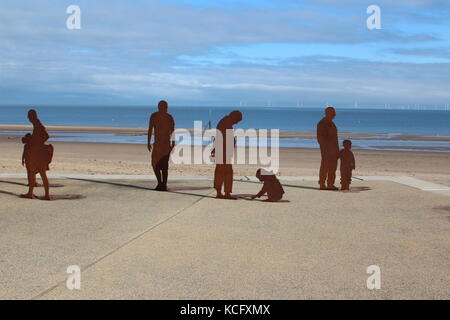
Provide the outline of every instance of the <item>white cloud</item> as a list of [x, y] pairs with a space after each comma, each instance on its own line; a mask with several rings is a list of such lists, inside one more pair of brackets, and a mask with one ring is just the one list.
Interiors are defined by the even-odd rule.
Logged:
[[[111, 102], [141, 104], [164, 97], [180, 103], [198, 103], [265, 99], [295, 101], [300, 97], [314, 101], [332, 100], [349, 101], [356, 99], [404, 101], [410, 99], [429, 101], [445, 100], [450, 98], [446, 87], [449, 82], [449, 64], [409, 63], [388, 63], [361, 58], [312, 56], [299, 54], [288, 59], [279, 59], [275, 53], [268, 53], [269, 62], [248, 57], [231, 56], [227, 64], [208, 61], [196, 64], [189, 63], [220, 47], [267, 43], [277, 48], [277, 44], [286, 42], [309, 44], [312, 48], [319, 43], [363, 45], [370, 44], [385, 50], [389, 44], [400, 55], [427, 54], [422, 43], [438, 43], [436, 33], [403, 30], [396, 24], [380, 32], [372, 33], [365, 29], [365, 10], [358, 10], [366, 4], [359, 1], [308, 1], [297, 7], [263, 8], [204, 8], [160, 1], [77, 1], [82, 9], [82, 30], [70, 31], [65, 28], [66, 8], [71, 1], [2, 0], [0, 4], [0, 94], [4, 103], [94, 103]], [[403, 17], [398, 2], [394, 7], [397, 15], [393, 22], [414, 21], [418, 13], [415, 8], [423, 9], [425, 14], [434, 14], [436, 9], [449, 7], [441, 1], [417, 1], [404, 3], [405, 12]], [[411, 44], [416, 50], [405, 51], [402, 44]], [[379, 2], [387, 8], [390, 4], [384, 0]]]

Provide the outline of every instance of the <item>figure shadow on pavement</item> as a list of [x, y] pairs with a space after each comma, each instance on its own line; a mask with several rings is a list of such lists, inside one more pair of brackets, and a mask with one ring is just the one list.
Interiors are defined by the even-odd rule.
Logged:
[[187, 186], [189, 187], [180, 187], [168, 188], [168, 191], [174, 191], [172, 192], [179, 191], [187, 191], [204, 190], [209, 190], [213, 188], [208, 186], [202, 187], [191, 187]]
[[[102, 181], [90, 179], [70, 178], [68, 178], [68, 179], [94, 183], [105, 184], [122, 187], [133, 188], [135, 189], [156, 192], [163, 192], [163, 191], [154, 190], [153, 188], [127, 184], [115, 182], [107, 181]], [[185, 195], [200, 197], [205, 198], [214, 198], [215, 200], [215, 197], [207, 195], [197, 194], [193, 193], [181, 192], [179, 191], [187, 190], [185, 191], [194, 190], [208, 190], [212, 188], [210, 187], [182, 187], [178, 188], [169, 188], [168, 191], [164, 191], [164, 192]]]
[[20, 197], [20, 194], [17, 194], [12, 192], [1, 190], [0, 189], [0, 194], [11, 195], [11, 196]]
[[365, 191], [368, 191], [373, 190], [369, 187], [367, 186], [359, 186], [357, 187], [350, 187], [350, 190], [342, 191], [345, 193], [357, 193]]
[[[19, 182], [11, 181], [0, 180], [0, 183], [4, 183], [18, 185], [28, 187], [28, 183], [23, 183]], [[60, 184], [51, 184], [50, 182], [49, 186], [52, 188], [57, 188], [64, 187], [64, 185]], [[43, 187], [43, 185], [38, 183], [37, 183], [35, 187]]]
[[[50, 201], [57, 200], [75, 200], [85, 198], [85, 196], [76, 194], [64, 194], [60, 195], [50, 195]], [[12, 192], [1, 190], [0, 189], [0, 194], [10, 195], [11, 196], [20, 198], [22, 199], [31, 200], [33, 199], [23, 198], [20, 194]], [[39, 196], [32, 200], [44, 200], [40, 198], [44, 198]]]
[[[370, 187], [366, 186], [360, 186], [356, 187], [351, 187], [349, 191], [344, 191], [342, 192], [349, 193], [358, 193], [364, 191], [368, 191], [372, 190]], [[311, 190], [320, 190], [320, 188], [318, 187], [303, 186], [286, 184], [282, 184], [283, 187], [295, 188]], [[234, 181], [248, 183], [260, 184], [260, 182], [252, 181], [240, 180], [236, 180]]]
[[264, 199], [252, 199], [253, 194], [233, 194], [233, 196], [239, 199], [247, 200], [252, 201], [266, 202], [283, 203], [291, 203], [289, 202], [291, 201], [287, 200], [269, 201]]
[[[280, 184], [284, 187], [297, 188], [301, 189], [314, 190], [319, 190], [319, 187], [302, 186], [286, 184]], [[261, 184], [261, 182], [246, 180], [234, 180], [237, 182], [251, 183], [256, 184]]]

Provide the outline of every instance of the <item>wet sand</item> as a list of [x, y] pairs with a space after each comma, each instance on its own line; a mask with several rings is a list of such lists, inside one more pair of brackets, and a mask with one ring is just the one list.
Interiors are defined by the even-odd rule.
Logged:
[[[114, 133], [121, 136], [132, 135], [146, 135], [148, 128], [112, 127], [92, 127], [70, 126], [46, 126], [48, 131], [57, 132], [88, 133]], [[446, 136], [440, 136], [410, 135], [402, 134], [396, 135], [381, 133], [352, 133], [340, 132], [339, 134], [341, 138], [354, 139], [360, 138], [377, 140], [420, 141], [446, 141], [450, 142], [450, 137]], [[292, 131], [280, 130], [279, 138], [293, 138], [316, 139], [316, 133], [314, 132]], [[29, 125], [0, 125], [0, 131], [12, 131], [11, 136], [15, 137], [14, 131], [31, 131], [32, 127]], [[198, 132], [193, 129], [187, 129], [179, 128], [176, 130], [187, 130], [191, 132]]]

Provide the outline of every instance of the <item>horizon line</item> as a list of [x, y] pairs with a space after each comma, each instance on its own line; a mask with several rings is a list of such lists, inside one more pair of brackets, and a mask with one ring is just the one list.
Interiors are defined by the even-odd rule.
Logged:
[[[308, 104], [300, 106], [296, 105], [233, 105], [229, 104], [219, 105], [197, 104], [169, 104], [169, 107], [182, 108], [194, 107], [209, 108], [279, 108], [302, 109], [315, 109], [324, 108], [328, 106], [332, 106], [338, 109], [350, 109], [357, 110], [372, 109], [395, 110], [437, 111], [450, 111], [450, 103], [428, 104], [405, 103], [363, 104], [359, 103], [355, 106], [354, 101], [352, 104], [348, 103], [324, 104]], [[93, 105], [85, 104], [76, 105], [74, 104], [28, 104], [0, 104], [0, 108], [8, 107], [31, 108], [62, 107], [61, 108], [70, 107], [76, 107], [85, 108], [89, 107], [108, 108], [132, 107], [141, 108], [154, 108], [158, 105], [156, 103], [152, 105], [136, 104], [91, 104]]]

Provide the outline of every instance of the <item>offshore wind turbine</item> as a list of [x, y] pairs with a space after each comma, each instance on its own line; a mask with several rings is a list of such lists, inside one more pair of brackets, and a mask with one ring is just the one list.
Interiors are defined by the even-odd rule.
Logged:
[[211, 119], [212, 109], [210, 108], [209, 107], [208, 123], [205, 125], [204, 130], [210, 130], [212, 127]]

